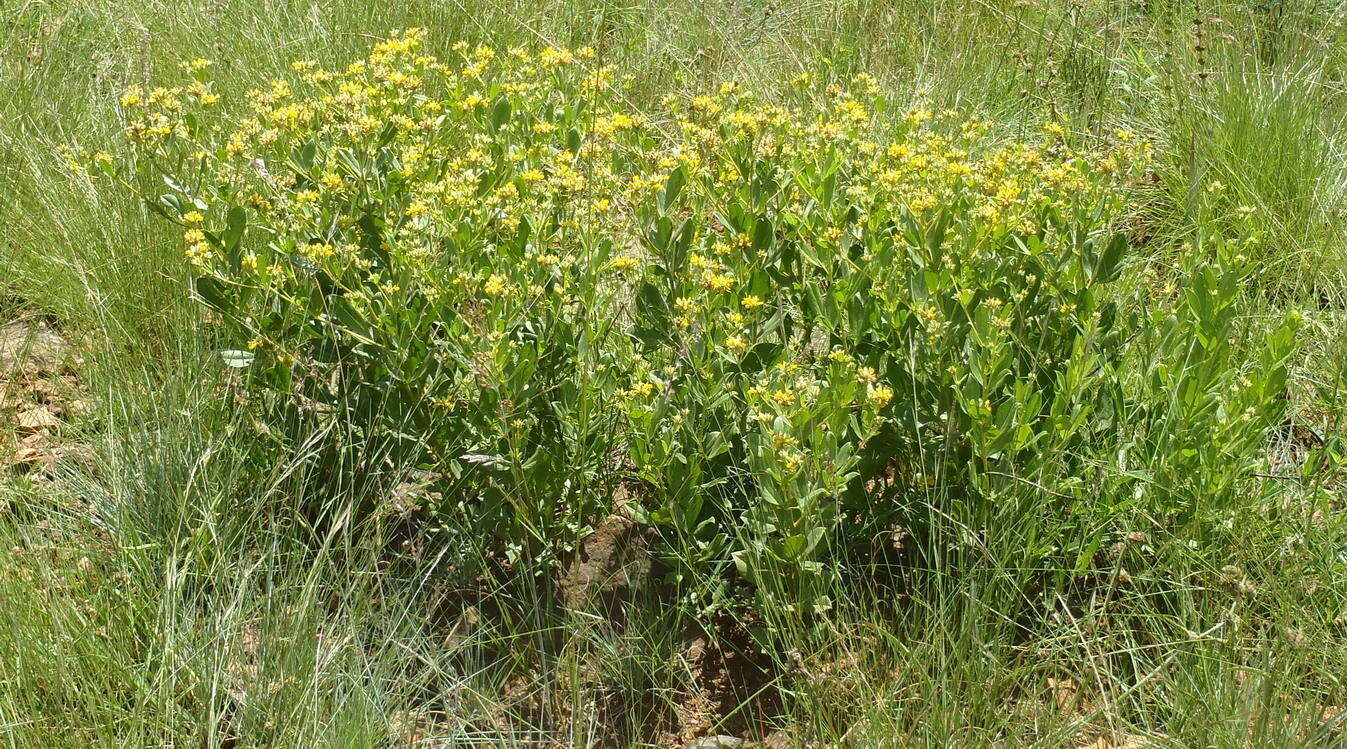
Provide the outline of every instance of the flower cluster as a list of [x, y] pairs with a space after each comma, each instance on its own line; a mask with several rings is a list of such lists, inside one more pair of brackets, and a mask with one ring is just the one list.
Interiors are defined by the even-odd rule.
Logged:
[[[627, 104], [622, 79], [591, 50], [458, 47], [444, 60], [423, 52], [424, 31], [413, 30], [375, 45], [368, 57], [335, 71], [307, 61], [248, 95], [251, 112], [227, 121], [199, 61], [185, 86], [128, 91], [122, 100], [130, 140], [173, 189], [156, 200], [181, 227], [198, 294], [255, 354], [250, 384], [275, 399], [326, 403], [309, 418], [346, 418], [364, 436], [399, 434], [411, 463], [446, 463], [454, 485], [475, 487], [441, 511], [471, 511], [505, 543], [563, 551], [613, 496], [603, 476], [615, 450], [642, 490], [637, 513], [704, 551], [706, 565], [732, 556], [755, 587], [808, 601], [838, 542], [835, 531], [847, 516], [886, 522], [888, 509], [853, 506], [877, 474], [918, 480], [963, 455], [1004, 455], [1027, 444], [1024, 430], [1054, 429], [1063, 445], [1073, 437], [1069, 425], [1043, 423], [1052, 409], [1052, 373], [1074, 365], [1111, 321], [1099, 288], [1116, 277], [1120, 250], [1107, 229], [1150, 146], [1128, 132], [1091, 141], [1053, 120], [1033, 140], [999, 138], [987, 124], [950, 111], [891, 111], [869, 75], [837, 81], [789, 106], [768, 102], [732, 83], [639, 112]], [[919, 444], [955, 435], [953, 449], [924, 452]]]

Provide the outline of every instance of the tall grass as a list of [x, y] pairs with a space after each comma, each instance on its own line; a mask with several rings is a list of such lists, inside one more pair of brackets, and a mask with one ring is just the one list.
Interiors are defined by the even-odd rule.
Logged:
[[1035, 568], [1026, 550], [1062, 541], [1036, 507], [1050, 488], [1012, 480], [1001, 505], [949, 519], [945, 497], [913, 500], [947, 536], [891, 540], [890, 573], [842, 580], [826, 623], [729, 621], [698, 631], [693, 605], [652, 584], [608, 608], [564, 605], [527, 567], [505, 584], [471, 559], [476, 547], [435, 547], [407, 534], [395, 516], [330, 524], [293, 511], [314, 488], [302, 451], [280, 452], [235, 408], [204, 317], [186, 295], [178, 242], [127, 189], [69, 175], [60, 147], [107, 148], [121, 137], [114, 103], [122, 90], [197, 56], [217, 60], [217, 87], [235, 97], [297, 58], [338, 66], [397, 28], [424, 26], [441, 51], [457, 40], [591, 45], [637, 79], [636, 107], [711, 79], [735, 78], [770, 97], [804, 70], [872, 71], [893, 101], [972, 110], [1010, 134], [1025, 131], [1054, 111], [1086, 139], [1122, 126], [1157, 139], [1160, 162], [1132, 230], [1142, 261], [1162, 278], [1174, 272], [1181, 245], [1212, 225], [1262, 237], [1238, 303], [1229, 357], [1250, 362], [1269, 322], [1291, 307], [1308, 312], [1285, 425], [1267, 441], [1302, 456], [1306, 440], [1329, 462], [1341, 451], [1343, 228], [1346, 45], [1342, 5], [1307, 0], [1257, 4], [1077, 2], [730, 2], [569, 0], [557, 3], [240, 0], [62, 0], [0, 5], [0, 306], [52, 316], [87, 359], [80, 373], [97, 405], [62, 435], [91, 455], [59, 464], [55, 482], [15, 475], [0, 479], [0, 730], [9, 746], [186, 745], [668, 745], [702, 734], [777, 735], [789, 745], [1122, 745], [1130, 736], [1161, 746], [1296, 746], [1341, 744], [1347, 575], [1338, 478], [1292, 466], [1272, 477], [1243, 476], [1219, 499], [1180, 471], [1152, 472], [1170, 435], [1130, 433], [1119, 423], [1118, 462], [1091, 470], [1081, 492], [1188, 492], [1224, 513], [1200, 534], [1138, 514], [1128, 536], [1104, 549], [1106, 572]]

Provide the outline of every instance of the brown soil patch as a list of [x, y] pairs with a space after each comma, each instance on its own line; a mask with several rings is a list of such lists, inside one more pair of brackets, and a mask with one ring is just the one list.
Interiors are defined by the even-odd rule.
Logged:
[[82, 362], [67, 341], [44, 321], [33, 318], [24, 318], [0, 325], [0, 425], [0, 460], [0, 468], [48, 479], [63, 458], [83, 456], [85, 451], [77, 446], [58, 444], [57, 436], [64, 425], [88, 411], [88, 398], [73, 370]]
[[606, 517], [582, 543], [579, 552], [558, 581], [564, 604], [570, 609], [593, 611], [615, 622], [621, 621], [623, 605], [630, 601], [633, 594], [650, 581], [651, 565], [648, 549], [650, 538], [649, 530], [621, 515], [613, 514]]

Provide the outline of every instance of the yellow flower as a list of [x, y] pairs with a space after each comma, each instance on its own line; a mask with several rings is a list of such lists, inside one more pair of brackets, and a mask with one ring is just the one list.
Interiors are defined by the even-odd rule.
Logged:
[[635, 118], [625, 114], [619, 113], [597, 119], [593, 126], [594, 131], [601, 136], [611, 136], [618, 132], [636, 128], [639, 123]]
[[572, 63], [574, 62], [576, 58], [574, 53], [564, 48], [550, 47], [546, 47], [539, 55], [539, 63], [544, 67], [555, 67]]
[[317, 262], [333, 255], [335, 250], [331, 244], [316, 242], [312, 242], [307, 244], [299, 250], [299, 255], [310, 262]]
[[932, 119], [934, 115], [931, 110], [922, 108], [909, 111], [904, 118], [905, 122], [912, 126], [917, 126]]
[[854, 100], [849, 100], [839, 103], [836, 107], [836, 112], [845, 120], [854, 124], [863, 124], [869, 120], [869, 115], [862, 104]]
[[743, 298], [741, 302], [742, 306], [746, 309], [755, 309], [763, 306], [763, 302], [757, 295], [748, 295]]
[[144, 93], [140, 86], [134, 85], [125, 91], [120, 100], [121, 107], [130, 107], [142, 104], [144, 101]]
[[732, 275], [725, 273], [712, 273], [707, 275], [704, 279], [705, 284], [710, 290], [720, 292], [727, 291], [733, 288], [735, 279]]
[[867, 396], [870, 402], [880, 409], [884, 408], [892, 400], [894, 393], [889, 386], [872, 384], [867, 387]]
[[694, 98], [692, 102], [693, 109], [709, 115], [714, 115], [722, 110], [723, 106], [712, 97], [703, 95]]
[[613, 259], [609, 264], [609, 268], [620, 271], [628, 271], [639, 267], [639, 260], [633, 256], [627, 255], [622, 255]]
[[654, 385], [649, 382], [639, 382], [632, 385], [624, 394], [630, 398], [648, 398], [654, 394]]

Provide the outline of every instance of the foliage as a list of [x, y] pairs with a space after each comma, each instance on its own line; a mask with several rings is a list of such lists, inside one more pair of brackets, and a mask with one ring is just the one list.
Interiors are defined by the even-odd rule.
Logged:
[[[1340, 743], [1347, 526], [1342, 523], [1341, 183], [1343, 28], [1336, 3], [696, 3], [406, 3], [191, 0], [170, 4], [56, 0], [6, 9], [0, 41], [0, 290], [5, 306], [40, 315], [79, 347], [93, 409], [52, 431], [54, 469], [0, 477], [3, 614], [0, 618], [0, 733], [17, 744], [671, 744], [720, 733], [779, 744], [1292, 745]], [[664, 579], [607, 565], [649, 551]], [[1023, 186], [1002, 217], [987, 213], [1005, 178]], [[382, 67], [344, 68], [389, 34]], [[409, 178], [400, 174], [411, 145], [427, 149]], [[2, 444], [26, 445], [24, 427], [6, 424]], [[420, 81], [409, 90], [384, 79], [397, 70]], [[411, 41], [389, 29], [430, 27]], [[362, 132], [364, 113], [389, 125]]]
[[[616, 472], [637, 482], [629, 514], [669, 531], [665, 557], [679, 580], [732, 565], [778, 611], [827, 609], [824, 583], [848, 555], [872, 553], [873, 539], [895, 526], [930, 535], [913, 513], [913, 496], [938, 486], [949, 508], [995, 505], [1014, 481], [1046, 486], [1034, 512], [1083, 512], [1060, 503], [1086, 471], [1080, 457], [1139, 415], [1162, 442], [1203, 434], [1231, 408], [1262, 425], [1284, 385], [1289, 333], [1276, 338], [1256, 381], [1219, 407], [1235, 371], [1223, 354], [1237, 277], [1224, 263], [1194, 265], [1187, 309], [1156, 339], [1117, 286], [1128, 244], [1116, 225], [1150, 147], [1125, 130], [1083, 151], [1063, 125], [1048, 120], [1038, 140], [997, 141], [978, 120], [919, 109], [895, 113], [864, 73], [791, 107], [764, 103], [727, 82], [713, 93], [667, 100], [650, 118], [624, 105], [621, 86], [592, 50], [459, 48], [453, 63], [425, 55], [416, 30], [390, 39], [338, 74], [306, 61], [252, 96], [254, 116], [228, 127], [217, 118], [205, 60], [186, 64], [196, 80], [171, 89], [130, 89], [122, 99], [145, 188], [162, 172], [157, 208], [182, 227], [198, 296], [227, 322], [230, 364], [246, 369], [247, 389], [270, 406], [268, 425], [296, 441], [333, 424], [325, 473], [416, 466], [444, 477], [431, 517], [469, 518], [512, 559], [561, 558], [613, 504]], [[1224, 456], [1257, 453], [1258, 429], [1199, 447], [1175, 444], [1163, 469], [1228, 486], [1245, 466]], [[1030, 566], [1063, 554], [1085, 568], [1118, 505], [1105, 498], [1084, 510], [1095, 522], [1027, 551]], [[1144, 331], [1159, 365], [1140, 389], [1129, 389], [1118, 374], [1131, 340]], [[1185, 513], [1197, 495], [1147, 509]]]

